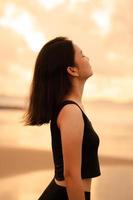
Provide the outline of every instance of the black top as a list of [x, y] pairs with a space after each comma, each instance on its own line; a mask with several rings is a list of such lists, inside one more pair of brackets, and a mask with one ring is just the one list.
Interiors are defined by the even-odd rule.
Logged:
[[83, 117], [84, 121], [84, 130], [82, 146], [82, 156], [81, 175], [82, 179], [95, 177], [101, 175], [99, 162], [98, 155], [98, 148], [100, 140], [97, 134], [93, 128], [92, 124], [91, 122], [83, 111], [77, 103], [71, 100], [65, 100], [60, 104], [54, 113], [50, 123], [51, 136], [51, 140], [52, 148], [53, 158], [55, 169], [55, 178], [58, 180], [64, 180], [63, 167], [63, 157], [61, 139], [60, 130], [57, 125], [57, 116], [64, 105], [73, 103], [77, 105], [80, 109], [82, 112]]

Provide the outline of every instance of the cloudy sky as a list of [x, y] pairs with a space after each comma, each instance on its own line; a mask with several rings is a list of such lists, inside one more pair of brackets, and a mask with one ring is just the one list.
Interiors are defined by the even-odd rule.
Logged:
[[132, 15], [133, 3], [131, 0], [123, 1], [125, 0], [54, 0], [2, 0], [0, 3], [0, 79], [0, 95], [26, 96], [28, 94], [30, 82], [32, 77], [36, 57], [40, 49], [48, 40], [60, 35], [69, 37], [71, 39], [80, 46], [84, 54], [86, 54], [90, 59], [93, 71], [93, 75], [87, 81], [85, 85], [84, 94], [85, 97], [91, 99], [108, 99], [113, 101], [124, 102], [133, 101], [133, 55], [132, 57], [133, 49], [133, 13]]

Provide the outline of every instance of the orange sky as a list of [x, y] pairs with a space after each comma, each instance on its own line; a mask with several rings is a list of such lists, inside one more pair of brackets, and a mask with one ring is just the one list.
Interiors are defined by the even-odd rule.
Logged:
[[3, 87], [0, 90], [0, 94], [23, 96], [27, 95], [34, 67], [34, 63], [38, 52], [47, 40], [59, 35], [63, 35], [69, 37], [81, 47], [83, 51], [90, 59], [93, 70], [93, 76], [88, 79], [85, 85], [84, 96], [90, 99], [97, 99], [101, 98], [114, 100], [117, 101], [129, 101], [133, 100], [133, 92], [132, 94], [133, 80], [132, 76], [133, 68], [133, 59], [132, 55], [133, 49], [133, 40], [132, 33], [133, 29], [132, 14], [133, 3], [130, 1], [119, 0], [115, 1], [103, 0], [98, 1], [96, 0], [52, 0], [16, 1], [7, 0], [0, 2], [0, 51], [1, 55], [0, 70], [0, 83]]

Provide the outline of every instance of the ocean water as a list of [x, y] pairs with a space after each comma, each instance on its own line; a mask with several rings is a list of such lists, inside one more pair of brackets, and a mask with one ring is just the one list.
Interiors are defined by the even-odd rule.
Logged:
[[[38, 127], [24, 127], [20, 121], [24, 110], [17, 110], [1, 109], [0, 112], [0, 185], [0, 199], [5, 200], [36, 200], [48, 184], [54, 175], [53, 167], [53, 163], [51, 151], [51, 142], [49, 124]], [[132, 200], [133, 198], [133, 140], [133, 104], [119, 104], [105, 101], [103, 102], [84, 102], [85, 111], [91, 121], [93, 126], [100, 138], [99, 154], [101, 167], [101, 176], [93, 179], [91, 194], [91, 200]]]

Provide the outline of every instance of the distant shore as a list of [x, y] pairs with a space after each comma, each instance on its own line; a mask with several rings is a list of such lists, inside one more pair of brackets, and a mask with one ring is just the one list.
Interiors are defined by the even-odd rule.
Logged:
[[[28, 101], [27, 99], [29, 98], [25, 97], [18, 97], [12, 96], [0, 95], [0, 109], [4, 109], [17, 110], [24, 110], [26, 107]], [[85, 103], [85, 106], [88, 105], [92, 106], [95, 105], [113, 106], [115, 108], [117, 106], [122, 107], [120, 106], [124, 107], [123, 106], [127, 108], [133, 108], [133, 101], [123, 102], [112, 101], [112, 100], [101, 99], [95, 100], [97, 99], [91, 100], [83, 98], [83, 103]]]

